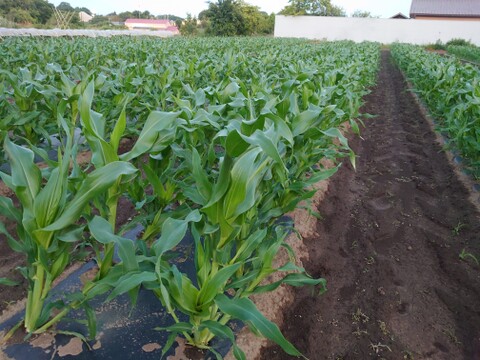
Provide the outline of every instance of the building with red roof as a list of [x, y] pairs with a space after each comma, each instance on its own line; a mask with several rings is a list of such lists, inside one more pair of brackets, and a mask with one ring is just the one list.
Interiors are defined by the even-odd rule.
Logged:
[[180, 33], [174, 22], [164, 19], [160, 20], [154, 19], [127, 19], [124, 24], [129, 30], [158, 30], [162, 30], [171, 32], [175, 34]]

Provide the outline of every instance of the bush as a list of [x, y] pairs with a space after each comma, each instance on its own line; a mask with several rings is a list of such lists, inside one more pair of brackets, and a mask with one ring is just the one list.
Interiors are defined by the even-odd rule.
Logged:
[[467, 40], [458, 38], [456, 38], [447, 42], [446, 44], [447, 48], [449, 46], [476, 46]]

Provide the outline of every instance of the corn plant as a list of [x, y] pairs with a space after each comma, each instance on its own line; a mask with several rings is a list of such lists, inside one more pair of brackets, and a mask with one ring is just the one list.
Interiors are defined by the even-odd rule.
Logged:
[[443, 58], [436, 54], [427, 53], [420, 47], [402, 44], [396, 44], [392, 49], [392, 53], [396, 61], [409, 79], [413, 82], [415, 89], [423, 100], [436, 120], [438, 130], [448, 135], [450, 146], [458, 150], [465, 160], [467, 167], [475, 177], [480, 178], [480, 72], [478, 68], [471, 65], [463, 65], [458, 60], [451, 58]]
[[[378, 44], [356, 44], [348, 42], [318, 44], [288, 39], [177, 39], [158, 42], [147, 39], [113, 39], [44, 40], [6, 39], [0, 47], [0, 66], [10, 70], [0, 74], [0, 99], [11, 100], [0, 104], [0, 118], [4, 117], [22, 105], [23, 98], [14, 96], [16, 89], [28, 89], [25, 114], [40, 110], [45, 120], [40, 126], [47, 133], [58, 131], [61, 144], [58, 162], [49, 159], [33, 138], [21, 140], [49, 165], [37, 181], [38, 193], [58, 176], [62, 192], [54, 215], [37, 225], [31, 233], [21, 230], [17, 240], [9, 236], [12, 246], [24, 243], [35, 244], [35, 234], [47, 234], [53, 239], [42, 271], [48, 274], [53, 259], [65, 259], [56, 252], [60, 243], [70, 253], [76, 233], [85, 233], [95, 253], [100, 272], [67, 305], [44, 300], [43, 309], [61, 305], [60, 312], [51, 319], [46, 310], [39, 320], [29, 321], [28, 332], [42, 331], [61, 319], [72, 308], [85, 307], [90, 330], [93, 334], [93, 310], [87, 303], [96, 296], [109, 292], [107, 301], [127, 292], [135, 305], [140, 285], [152, 291], [176, 323], [165, 330], [172, 334], [163, 348], [164, 354], [179, 333], [191, 344], [208, 349], [214, 336], [231, 340], [236, 358], [245, 358], [227, 324], [233, 319], [240, 319], [254, 332], [279, 343], [287, 353], [298, 357], [302, 354], [283, 337], [276, 325], [265, 319], [249, 298], [254, 294], [271, 291], [283, 284], [298, 286], [311, 285], [325, 291], [325, 280], [313, 278], [295, 264], [295, 255], [285, 240], [289, 228], [278, 220], [314, 195], [313, 184], [334, 174], [338, 167], [326, 170], [318, 163], [323, 159], [336, 160], [348, 156], [354, 165], [355, 157], [340, 129], [344, 123], [349, 123], [356, 134], [360, 131], [357, 121], [363, 96], [374, 82], [379, 57]], [[144, 225], [144, 232], [134, 241], [124, 238], [116, 221], [119, 196], [127, 196], [135, 205], [140, 215], [124, 226]], [[193, 236], [195, 273], [192, 277], [182, 272], [172, 261], [173, 251], [188, 232]], [[80, 128], [92, 154], [91, 163], [82, 170], [74, 161], [77, 148], [72, 139], [75, 127]], [[29, 208], [22, 203], [18, 209], [7, 199], [3, 199], [8, 217], [23, 223]], [[94, 195], [76, 200], [98, 173], [102, 185]], [[6, 139], [5, 151], [12, 162], [11, 148], [28, 153], [29, 162], [34, 153]], [[126, 137], [134, 138], [132, 150], [119, 155], [119, 142]], [[274, 260], [281, 248], [287, 252], [289, 260], [275, 268]], [[25, 184], [14, 186], [13, 174], [3, 176], [21, 196]], [[28, 263], [36, 271], [39, 257], [33, 249]], [[269, 282], [269, 277], [276, 272], [284, 273], [279, 281]], [[65, 124], [62, 120], [66, 108], [72, 110]], [[112, 260], [115, 247], [121, 260], [117, 263]], [[70, 214], [70, 204], [76, 204], [74, 216]], [[179, 313], [187, 316], [188, 322], [180, 321]], [[37, 277], [30, 275], [33, 290]], [[25, 82], [21, 76], [32, 76]]]
[[27, 301], [24, 323], [27, 333], [33, 333], [47, 323], [51, 315], [52, 307], [59, 304], [52, 303], [45, 305], [54, 280], [60, 276], [69, 262], [73, 244], [82, 237], [83, 226], [77, 223], [83, 210], [90, 200], [108, 190], [121, 175], [133, 175], [136, 169], [126, 162], [115, 162], [97, 171], [92, 172], [86, 176], [76, 191], [72, 192], [69, 188], [69, 166], [72, 159], [72, 140], [69, 136], [65, 154], [59, 154], [58, 166], [43, 176], [41, 170], [33, 161], [33, 151], [12, 143], [8, 138], [5, 139], [4, 150], [8, 157], [11, 165], [11, 174], [0, 173], [2, 179], [8, 187], [14, 191], [20, 204], [17, 208], [10, 199], [2, 197], [2, 215], [17, 223], [16, 238], [7, 232], [3, 226], [0, 230], [7, 236], [10, 245], [16, 251], [26, 254], [27, 266], [22, 272], [29, 282]]

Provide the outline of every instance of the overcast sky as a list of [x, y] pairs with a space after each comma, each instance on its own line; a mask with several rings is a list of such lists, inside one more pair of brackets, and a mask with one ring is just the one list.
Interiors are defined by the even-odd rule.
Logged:
[[[207, 8], [209, 4], [204, 0], [72, 0], [68, 1], [73, 7], [86, 7], [98, 14], [105, 15], [115, 11], [117, 12], [139, 10], [143, 11], [147, 10], [156, 15], [161, 14], [170, 14], [185, 17], [188, 12], [195, 16], [201, 11]], [[349, 15], [356, 10], [362, 10], [369, 11], [374, 15], [387, 18], [400, 12], [408, 16], [411, 2], [411, 0], [397, 0], [393, 1], [389, 0], [332, 0], [333, 4], [343, 7]], [[246, 0], [247, 3], [258, 6], [264, 11], [278, 13], [284, 6], [288, 4], [288, 0]], [[53, 4], [57, 5], [63, 0], [50, 0]]]

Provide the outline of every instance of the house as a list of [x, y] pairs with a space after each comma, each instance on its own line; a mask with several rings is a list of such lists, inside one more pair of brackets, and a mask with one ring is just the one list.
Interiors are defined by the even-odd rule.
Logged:
[[92, 16], [87, 13], [83, 11], [80, 11], [78, 14], [81, 22], [88, 22], [94, 17]]
[[410, 17], [413, 19], [436, 20], [452, 20], [475, 21], [480, 21], [480, 0], [412, 0], [412, 3], [410, 11]]
[[135, 30], [133, 29], [140, 30], [138, 29], [145, 30], [161, 30], [173, 32], [174, 28], [178, 33], [178, 29], [175, 25], [175, 23], [164, 19], [160, 20], [150, 19], [127, 19], [124, 24], [129, 30]]
[[172, 25], [168, 27], [167, 28], [166, 30], [174, 34], [175, 35], [176, 35], [180, 34], [179, 30], [176, 25]]
[[404, 14], [400, 12], [395, 15], [389, 18], [394, 19], [409, 19], [408, 16], [404, 15]]

